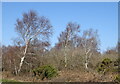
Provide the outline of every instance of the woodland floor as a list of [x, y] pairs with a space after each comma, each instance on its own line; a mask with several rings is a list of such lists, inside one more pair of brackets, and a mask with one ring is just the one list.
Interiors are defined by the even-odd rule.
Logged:
[[2, 75], [3, 73], [2, 77], [3, 79], [12, 80], [23, 82], [112, 82], [117, 74], [113, 73], [111, 73], [104, 75], [96, 73], [90, 72], [85, 72], [75, 71], [69, 70], [65, 71], [66, 70], [62, 71], [59, 71], [58, 73], [59, 75], [58, 76], [51, 79], [46, 79], [42, 80], [35, 77], [31, 77], [21, 76], [13, 76], [8, 73], [10, 72], [3, 72]]

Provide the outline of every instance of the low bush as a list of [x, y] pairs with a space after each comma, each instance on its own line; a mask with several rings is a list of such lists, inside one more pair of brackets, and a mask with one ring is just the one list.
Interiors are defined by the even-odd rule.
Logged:
[[56, 76], [57, 75], [57, 71], [56, 68], [52, 67], [54, 66], [49, 65], [46, 65], [39, 67], [33, 70], [34, 76], [38, 76], [41, 77], [42, 81], [44, 78], [51, 78]]
[[103, 60], [103, 61], [99, 63], [98, 63], [97, 67], [97, 71], [100, 73], [103, 73], [104, 74], [109, 71], [112, 70], [111, 66], [112, 68], [112, 63], [111, 59], [107, 58], [106, 58], [104, 59]]
[[115, 82], [120, 83], [120, 75], [117, 75], [115, 78]]

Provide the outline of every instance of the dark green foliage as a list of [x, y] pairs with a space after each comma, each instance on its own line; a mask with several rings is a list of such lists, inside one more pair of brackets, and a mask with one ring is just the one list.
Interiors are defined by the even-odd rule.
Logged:
[[120, 72], [120, 58], [119, 58], [115, 61], [114, 62], [114, 67], [116, 72]]
[[119, 66], [120, 62], [120, 58], [119, 58], [115, 61], [114, 62], [114, 66]]
[[104, 60], [97, 65], [97, 71], [100, 73], [106, 74], [105, 73], [111, 70], [112, 64], [113, 62], [110, 60], [112, 59], [106, 58], [104, 59], [102, 59]]
[[39, 67], [33, 70], [34, 76], [38, 76], [41, 77], [42, 81], [44, 78], [51, 78], [56, 76], [57, 75], [57, 71], [53, 66], [49, 65], [46, 65]]
[[106, 65], [110, 65], [108, 64], [112, 63], [111, 59], [107, 58], [105, 58], [102, 62], [102, 64]]
[[115, 78], [115, 82], [116, 82], [120, 83], [120, 75], [117, 75]]

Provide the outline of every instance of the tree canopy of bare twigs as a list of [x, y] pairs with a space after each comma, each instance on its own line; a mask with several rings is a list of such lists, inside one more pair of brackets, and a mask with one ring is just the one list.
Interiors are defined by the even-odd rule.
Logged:
[[52, 34], [52, 25], [50, 23], [49, 19], [43, 16], [38, 16], [36, 12], [34, 11], [30, 11], [27, 13], [23, 13], [23, 15], [22, 19], [18, 19], [16, 20], [15, 29], [18, 34], [20, 40], [21, 38], [21, 41], [20, 42], [24, 44], [22, 45], [26, 47], [24, 48], [23, 57], [22, 55], [20, 63], [19, 67], [18, 72], [20, 72], [22, 66], [25, 58], [26, 56], [27, 51], [28, 53], [28, 48], [31, 44], [36, 38], [43, 43], [45, 43], [49, 41], [48, 38], [49, 40], [49, 38]]

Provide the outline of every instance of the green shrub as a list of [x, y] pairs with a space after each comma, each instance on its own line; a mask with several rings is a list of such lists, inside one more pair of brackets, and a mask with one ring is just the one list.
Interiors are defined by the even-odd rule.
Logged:
[[104, 60], [97, 65], [97, 70], [99, 73], [103, 73], [104, 74], [109, 71], [111, 70], [112, 63], [111, 59], [107, 58], [104, 58], [106, 59], [102, 59]]
[[38, 76], [41, 77], [42, 81], [44, 78], [51, 78], [56, 76], [57, 75], [57, 71], [53, 66], [49, 65], [46, 65], [39, 67], [33, 70], [34, 76]]
[[119, 66], [120, 62], [120, 58], [118, 58], [118, 59], [114, 61], [114, 68], [113, 72], [120, 72], [120, 67]]
[[115, 82], [116, 82], [120, 83], [120, 75], [117, 75], [115, 78]]
[[112, 63], [111, 59], [107, 58], [105, 58], [102, 62], [102, 64], [106, 65], [110, 65], [108, 64]]

